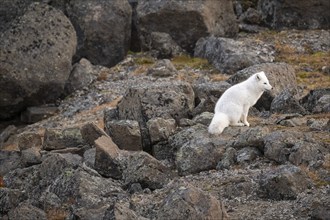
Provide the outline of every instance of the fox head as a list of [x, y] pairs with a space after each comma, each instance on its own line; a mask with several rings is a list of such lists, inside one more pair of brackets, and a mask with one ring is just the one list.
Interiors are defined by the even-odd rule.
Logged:
[[262, 88], [263, 91], [271, 90], [272, 88], [272, 87], [269, 82], [264, 72], [262, 71], [260, 72], [259, 72], [255, 74], [253, 75], [255, 75], [255, 79], [257, 82], [259, 87]]

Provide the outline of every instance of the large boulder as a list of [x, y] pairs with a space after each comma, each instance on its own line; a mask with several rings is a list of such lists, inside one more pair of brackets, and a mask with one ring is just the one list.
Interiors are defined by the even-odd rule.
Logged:
[[97, 64], [105, 66], [113, 66], [123, 59], [129, 49], [131, 29], [131, 18], [132, 10], [128, 2], [129, 1], [117, 0], [110, 1], [98, 0], [89, 0], [85, 1], [73, 0], [67, 6], [67, 14], [76, 29], [78, 38], [78, 47], [76, 57], [78, 59], [84, 57], [91, 61], [93, 64]]
[[285, 0], [281, 1], [275, 0], [260, 0], [258, 6], [259, 10], [261, 13], [263, 22], [269, 26], [276, 29], [290, 28], [307, 29], [326, 29], [330, 28], [330, 22], [329, 24], [330, 16], [329, 12], [330, 8], [330, 2], [327, 0]]
[[246, 39], [247, 40], [236, 40], [228, 38], [224, 38], [212, 36], [199, 39], [196, 45], [194, 56], [199, 57], [205, 58], [213, 65], [219, 70], [224, 73], [233, 74], [237, 71], [253, 65], [263, 63], [270, 62], [274, 62], [274, 51], [273, 47], [265, 43], [262, 43]]
[[323, 113], [330, 112], [330, 88], [326, 88], [324, 89], [318, 89], [312, 90], [304, 97], [300, 100], [300, 101], [307, 110], [312, 113], [320, 113], [325, 112]]
[[269, 110], [272, 102], [275, 97], [281, 94], [284, 90], [288, 90], [293, 96], [297, 94], [298, 88], [297, 90], [297, 85], [295, 72], [293, 67], [288, 64], [284, 63], [262, 63], [264, 64], [259, 64], [251, 66], [242, 70], [238, 72], [226, 81], [232, 84], [236, 84], [245, 80], [250, 76], [257, 72], [264, 71], [270, 83], [273, 87], [273, 89], [264, 93], [261, 97], [256, 104], [257, 109], [264, 109]]
[[48, 102], [53, 102], [62, 94], [66, 80], [68, 79], [71, 69], [71, 63], [77, 44], [75, 31], [69, 20], [62, 12], [44, 4], [38, 3], [34, 3], [27, 8], [26, 13], [11, 24], [10, 28], [3, 32], [0, 37], [0, 58], [1, 62], [0, 75], [0, 118], [7, 118], [16, 114], [26, 107], [32, 105], [36, 105]]
[[217, 1], [211, 0], [179, 1], [174, 0], [164, 1], [156, 1], [142, 0], [138, 2], [137, 11], [137, 15], [138, 31], [142, 42], [142, 46], [148, 48], [150, 44], [150, 34], [153, 32], [163, 32], [168, 33], [177, 44], [189, 52], [193, 52], [196, 41], [200, 38], [212, 34], [216, 36], [234, 36], [238, 32], [238, 28], [231, 1], [219, 0]]
[[177, 81], [175, 82], [167, 80], [158, 80], [155, 82], [142, 84], [131, 87], [126, 91], [126, 93], [118, 105], [118, 111], [119, 119], [124, 119], [135, 120], [139, 122], [142, 139], [143, 149], [151, 152], [149, 130], [146, 122], [153, 118], [161, 117], [165, 119], [169, 119], [173, 118], [178, 120], [189, 116], [194, 106], [194, 91], [189, 83]]

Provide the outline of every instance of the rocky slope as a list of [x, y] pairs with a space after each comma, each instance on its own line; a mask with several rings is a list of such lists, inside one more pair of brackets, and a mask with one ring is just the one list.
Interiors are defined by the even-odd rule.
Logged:
[[[258, 33], [239, 33], [236, 38], [229, 39], [224, 36], [207, 36], [206, 32], [191, 36], [189, 45], [183, 45], [180, 38], [165, 28], [149, 33], [143, 32], [153, 43], [148, 45], [148, 52], [130, 53], [119, 63], [111, 67], [106, 67], [84, 58], [73, 64], [71, 73], [60, 77], [62, 94], [70, 94], [50, 105], [29, 106], [21, 115], [19, 119], [0, 122], [0, 219], [234, 219], [329, 219], [330, 183], [330, 77], [329, 72], [330, 30], [294, 30], [274, 31], [258, 26]], [[250, 113], [248, 119], [252, 127], [228, 127], [219, 137], [207, 134], [207, 127], [212, 118], [215, 102], [228, 87], [245, 79], [251, 74], [262, 70], [266, 72], [274, 90], [264, 94]], [[142, 19], [145, 31], [156, 21], [148, 19], [151, 15], [176, 12], [178, 18], [187, 19], [184, 11], [188, 8], [200, 23], [200, 30], [227, 30], [228, 22], [213, 26], [208, 23], [225, 12], [205, 9], [215, 7], [211, 0], [172, 8], [173, 5], [152, 5], [152, 11], [146, 10], [147, 1], [141, 1], [141, 5], [134, 9], [137, 17], [132, 16], [132, 21]], [[66, 35], [71, 36], [73, 26], [77, 30], [77, 25], [90, 26], [90, 20], [79, 20], [72, 26], [62, 24], [68, 21], [64, 15], [77, 15], [76, 7], [83, 7], [74, 0], [68, 5], [61, 1], [56, 2], [50, 1], [51, 6], [37, 4], [27, 9], [44, 10], [55, 15], [61, 22], [53, 24], [70, 31]], [[56, 51], [57, 43], [63, 47], [61, 34], [55, 41], [50, 35], [40, 35], [40, 47], [25, 49], [17, 46], [18, 55], [29, 53], [40, 55], [38, 51], [47, 45], [47, 38], [54, 40], [47, 51]], [[253, 11], [259, 8], [251, 3], [250, 9], [242, 7], [239, 29], [254, 22]], [[81, 14], [105, 15], [103, 9], [97, 7], [104, 1], [95, 1], [84, 6]], [[65, 41], [67, 56], [79, 58], [80, 52], [73, 55], [72, 46], [76, 43], [69, 38]], [[16, 35], [14, 25], [5, 24], [2, 28], [10, 26], [2, 37]], [[125, 4], [118, 1], [117, 9], [121, 8], [119, 15], [124, 19], [127, 12]], [[66, 65], [60, 65], [63, 57], [54, 58], [48, 68], [58, 65], [66, 70]], [[37, 13], [23, 15], [15, 25], [25, 23]], [[196, 42], [195, 58], [184, 53]], [[91, 44], [79, 40], [78, 34], [78, 48], [88, 48]], [[249, 1], [236, 1], [235, 11], [238, 16], [238, 2], [242, 6]], [[105, 32], [92, 25], [98, 32], [85, 31], [85, 35]], [[8, 19], [24, 13], [17, 9], [17, 15], [8, 12]], [[120, 31], [120, 40], [125, 41], [126, 31]], [[3, 7], [11, 6], [9, 0]], [[29, 42], [24, 40], [15, 44]], [[145, 47], [144, 40], [140, 46]], [[264, 6], [266, 1], [260, 1]]]

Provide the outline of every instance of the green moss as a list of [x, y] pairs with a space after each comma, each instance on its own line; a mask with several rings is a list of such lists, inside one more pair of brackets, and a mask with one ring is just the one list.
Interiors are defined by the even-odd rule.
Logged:
[[208, 60], [202, 58], [192, 57], [185, 55], [180, 55], [182, 56], [177, 56], [172, 59], [172, 62], [175, 67], [179, 70], [185, 68], [185, 67], [189, 67], [195, 69], [211, 69], [212, 67], [213, 66], [209, 64]]
[[139, 57], [135, 58], [135, 63], [139, 65], [151, 65], [155, 63], [154, 59], [150, 57]]

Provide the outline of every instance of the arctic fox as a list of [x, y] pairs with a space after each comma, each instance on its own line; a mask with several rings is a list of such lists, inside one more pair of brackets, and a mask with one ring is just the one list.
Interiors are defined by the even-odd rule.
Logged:
[[215, 108], [215, 113], [213, 118], [208, 128], [209, 133], [214, 134], [221, 134], [225, 128], [230, 125], [235, 126], [249, 126], [247, 119], [248, 112], [250, 107], [254, 105], [261, 96], [264, 91], [273, 89], [269, 82], [264, 72], [263, 71], [254, 74], [244, 81], [233, 86], [226, 90], [217, 102]]

